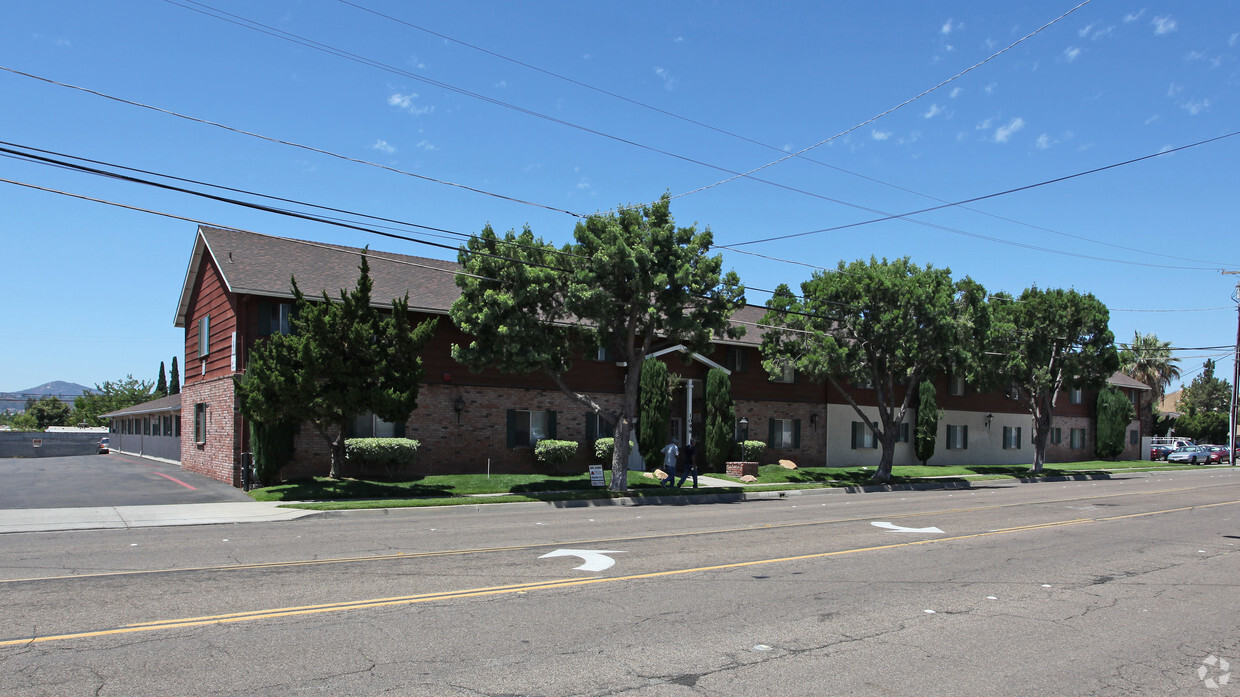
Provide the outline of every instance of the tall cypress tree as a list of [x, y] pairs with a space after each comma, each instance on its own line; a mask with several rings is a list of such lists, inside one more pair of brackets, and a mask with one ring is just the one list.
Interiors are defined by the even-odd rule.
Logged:
[[721, 470], [731, 451], [735, 434], [735, 411], [734, 404], [730, 391], [730, 380], [726, 372], [713, 367], [708, 373], [706, 379], [706, 411], [705, 450], [708, 465], [717, 470]]
[[660, 463], [660, 451], [667, 442], [670, 413], [670, 394], [668, 388], [668, 368], [664, 362], [657, 360], [646, 361], [641, 374], [639, 398], [640, 409], [638, 446], [644, 460], [653, 467]]
[[165, 363], [161, 361], [159, 370], [157, 383], [154, 394], [158, 398], [168, 396], [168, 383], [165, 368]]
[[168, 394], [180, 394], [180, 380], [177, 357], [173, 356], [171, 364], [171, 376], [168, 390]]
[[924, 466], [934, 454], [937, 436], [937, 429], [939, 418], [936, 390], [931, 380], [925, 380], [920, 384], [918, 394], [918, 403], [916, 415], [915, 444], [915, 453], [917, 458]]

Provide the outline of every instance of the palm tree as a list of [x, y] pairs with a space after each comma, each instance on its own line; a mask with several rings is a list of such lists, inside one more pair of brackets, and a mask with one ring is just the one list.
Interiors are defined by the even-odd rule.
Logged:
[[1171, 342], [1160, 341], [1155, 334], [1143, 334], [1134, 331], [1134, 339], [1131, 344], [1123, 345], [1120, 353], [1121, 369], [1127, 375], [1151, 387], [1153, 391], [1153, 403], [1159, 403], [1167, 386], [1174, 380], [1181, 377], [1181, 371], [1178, 365], [1180, 359], [1171, 355]]

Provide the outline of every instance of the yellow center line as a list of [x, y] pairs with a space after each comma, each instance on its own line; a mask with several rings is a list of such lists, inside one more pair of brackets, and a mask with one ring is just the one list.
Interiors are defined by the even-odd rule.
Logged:
[[[399, 560], [408, 560], [441, 556], [465, 555], [559, 547], [578, 547], [601, 544], [616, 544], [647, 540], [814, 526], [874, 520], [873, 515], [790, 523], [765, 524], [754, 526], [629, 536], [482, 548], [347, 557], [291, 561], [143, 570], [132, 570], [9, 579], [0, 579], [0, 584], [87, 579], [172, 573], [237, 571]], [[1160, 490], [1117, 493], [1040, 501], [1006, 503], [944, 509], [921, 512], [883, 515], [885, 519], [894, 520], [960, 513], [969, 513], [1021, 506], [1031, 506], [1122, 497], [1175, 493], [1194, 490], [1204, 487], [1180, 487]]]
[[611, 577], [554, 580], [337, 603], [301, 606], [131, 624], [120, 628], [4, 640], [0, 640], [0, 647], [163, 630], [317, 614], [446, 600], [512, 594], [598, 584], [631, 581], [818, 559], [854, 554], [981, 538], [1027, 531], [1113, 521], [1240, 504], [1240, 500], [1228, 501], [1097, 518], [1078, 518], [984, 532], [792, 556], [642, 573]]

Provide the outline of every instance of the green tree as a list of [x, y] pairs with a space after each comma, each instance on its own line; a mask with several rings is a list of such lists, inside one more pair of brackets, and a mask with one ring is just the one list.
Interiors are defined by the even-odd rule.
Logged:
[[705, 454], [708, 465], [716, 470], [721, 471], [733, 448], [735, 437], [735, 410], [731, 392], [730, 378], [726, 371], [713, 367], [707, 373], [705, 386], [706, 396]]
[[1134, 407], [1125, 395], [1113, 387], [1108, 387], [1099, 391], [1096, 406], [1096, 438], [1095, 447], [1097, 455], [1103, 459], [1114, 459], [1124, 452], [1128, 426], [1136, 417]]
[[1165, 393], [1166, 386], [1180, 377], [1179, 358], [1172, 356], [1170, 342], [1159, 340], [1155, 334], [1143, 334], [1135, 331], [1132, 343], [1122, 346], [1119, 356], [1121, 371], [1152, 388], [1152, 404], [1158, 404]]
[[171, 363], [171, 374], [169, 388], [169, 394], [180, 394], [180, 380], [177, 357], [173, 356]]
[[1031, 471], [1038, 473], [1042, 471], [1056, 400], [1065, 388], [1101, 388], [1119, 365], [1113, 334], [1108, 327], [1109, 313], [1105, 305], [1091, 294], [1082, 294], [1074, 290], [1052, 289], [1044, 290], [1034, 287], [1026, 290], [1016, 300], [1004, 293], [998, 294], [991, 300], [993, 323], [990, 338], [990, 382], [1015, 389], [1033, 417], [1034, 434], [1034, 462]]
[[661, 360], [647, 361], [642, 372], [639, 391], [638, 445], [641, 455], [649, 466], [657, 466], [661, 461], [661, 450], [668, 441], [671, 398], [668, 367]]
[[72, 424], [71, 419], [72, 407], [55, 396], [45, 396], [36, 401], [33, 397], [28, 399], [25, 406], [25, 412], [35, 420], [35, 425], [38, 430], [44, 430], [52, 426], [68, 426]]
[[155, 389], [154, 396], [158, 398], [168, 396], [168, 385], [165, 368], [165, 363], [161, 361], [159, 370], [157, 383]]
[[1207, 358], [1202, 370], [1182, 392], [1178, 404], [1178, 409], [1181, 415], [1173, 424], [1176, 435], [1188, 437], [1199, 443], [1227, 443], [1231, 387], [1228, 381], [1215, 377], [1215, 362]]
[[[462, 292], [450, 311], [454, 323], [472, 339], [452, 347], [453, 358], [475, 370], [495, 366], [509, 373], [543, 372], [567, 395], [614, 426], [611, 490], [627, 490], [627, 466], [641, 374], [655, 341], [683, 345], [692, 352], [707, 352], [713, 337], [737, 337], [742, 332], [727, 320], [743, 300], [743, 288], [734, 272], [722, 273], [722, 256], [708, 256], [712, 241], [711, 231], [676, 226], [670, 212], [670, 197], [665, 194], [657, 203], [592, 216], [576, 225], [573, 242], [558, 250], [526, 229], [519, 235], [511, 230], [501, 238], [488, 226], [461, 250], [459, 258], [463, 268], [456, 281]], [[567, 375], [574, 359], [601, 348], [626, 367], [620, 408], [606, 409], [591, 395], [573, 388]]]
[[[859, 260], [846, 265], [841, 261], [836, 272], [817, 272], [801, 286], [803, 298], [798, 299], [782, 283], [770, 301], [764, 323], [775, 327], [764, 335], [762, 346], [765, 370], [773, 374], [788, 364], [811, 379], [829, 381], [853, 408], [883, 447], [875, 481], [889, 482], [896, 442], [916, 389], [926, 375], [950, 369], [966, 372], [976, 370], [976, 352], [988, 324], [984, 288], [967, 278], [953, 283], [949, 270], [915, 266], [908, 258], [879, 261], [873, 257], [867, 262]], [[878, 422], [865, 413], [840, 382], [872, 386], [878, 406]]]
[[916, 425], [914, 439], [915, 455], [924, 467], [935, 452], [937, 436], [937, 431], [940, 414], [937, 403], [937, 392], [932, 381], [928, 379], [922, 381], [918, 389], [918, 403], [916, 417]]
[[253, 348], [245, 374], [234, 379], [242, 415], [273, 427], [281, 421], [309, 422], [331, 448], [330, 477], [340, 477], [345, 461], [345, 429], [359, 414], [370, 412], [388, 422], [404, 422], [417, 405], [418, 384], [424, 374], [420, 353], [433, 334], [435, 319], [410, 328], [407, 297], [392, 300], [391, 313], [381, 313], [370, 303], [373, 285], [366, 256], [363, 252], [356, 287], [351, 291], [341, 290], [339, 301], [333, 301], [324, 290], [321, 301], [310, 302], [292, 278], [294, 305], [291, 335], [273, 335]]
[[89, 426], [102, 426], [108, 424], [102, 415], [149, 401], [157, 395], [153, 394], [154, 382], [147, 380], [138, 380], [130, 374], [123, 379], [115, 381], [106, 381], [101, 384], [96, 383], [94, 390], [89, 390], [74, 399], [72, 422], [77, 423], [85, 423]]

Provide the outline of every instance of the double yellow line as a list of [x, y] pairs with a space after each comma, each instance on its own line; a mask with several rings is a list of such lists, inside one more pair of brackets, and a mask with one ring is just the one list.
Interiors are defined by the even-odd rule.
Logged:
[[466, 598], [512, 594], [605, 583], [611, 583], [825, 558], [860, 553], [971, 539], [1036, 530], [1144, 517], [1239, 504], [1240, 500], [1229, 501], [1098, 518], [1080, 518], [1021, 526], [971, 534], [792, 556], [612, 577], [554, 580], [326, 604], [299, 606], [131, 624], [120, 628], [5, 640], [0, 640], [0, 647], [29, 645], [39, 643], [240, 622], [327, 613]]

